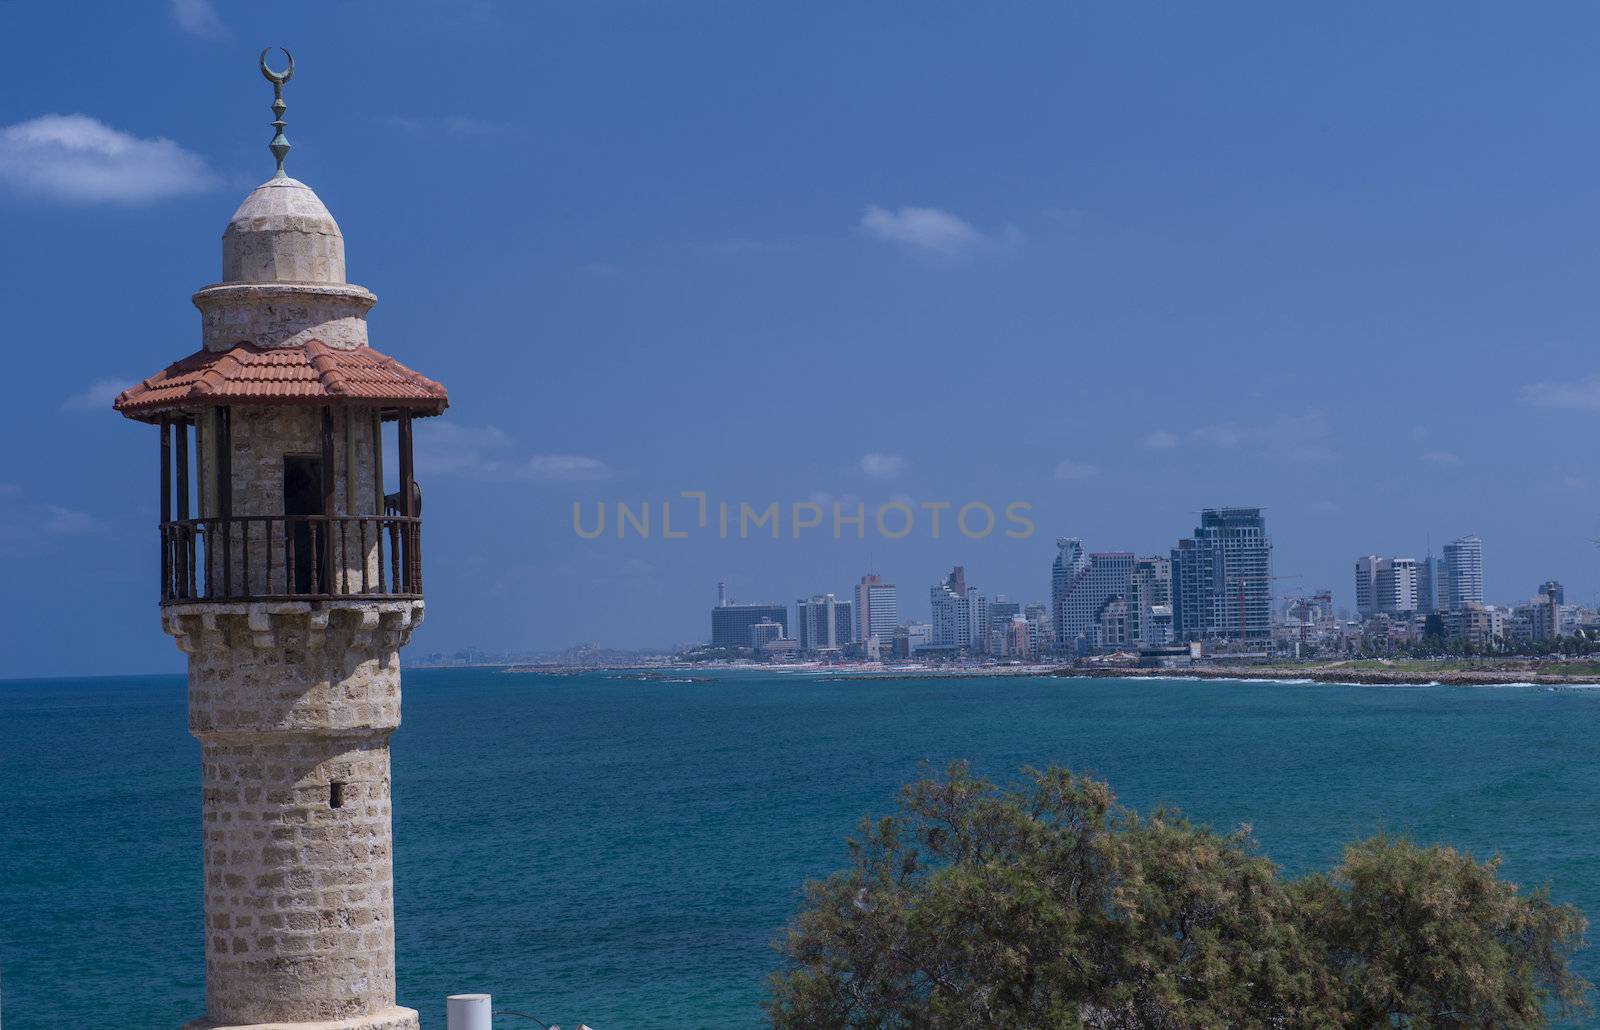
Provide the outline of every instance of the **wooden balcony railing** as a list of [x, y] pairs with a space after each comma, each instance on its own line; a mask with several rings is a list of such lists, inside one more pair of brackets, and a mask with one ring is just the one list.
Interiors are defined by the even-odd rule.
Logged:
[[161, 524], [161, 603], [315, 600], [343, 598], [400, 599], [421, 597], [421, 518], [397, 515], [367, 516], [241, 516], [183, 519]]

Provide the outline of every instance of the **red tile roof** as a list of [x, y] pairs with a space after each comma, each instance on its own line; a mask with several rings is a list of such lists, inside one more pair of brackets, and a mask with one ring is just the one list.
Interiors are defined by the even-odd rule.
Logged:
[[315, 339], [301, 347], [261, 348], [243, 343], [221, 352], [200, 350], [119, 394], [113, 407], [130, 418], [145, 419], [167, 409], [239, 403], [394, 407], [425, 415], [440, 414], [448, 405], [447, 389], [371, 348], [334, 349]]

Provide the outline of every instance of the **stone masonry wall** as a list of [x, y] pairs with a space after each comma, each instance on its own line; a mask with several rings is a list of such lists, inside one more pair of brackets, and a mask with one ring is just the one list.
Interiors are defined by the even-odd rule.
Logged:
[[194, 1027], [313, 1023], [341, 1027], [416, 1027], [416, 1013], [395, 1007], [389, 735], [400, 722], [399, 651], [423, 615], [421, 602], [278, 603], [173, 605], [164, 609], [164, 624], [190, 658], [190, 728], [202, 744], [207, 1016]]
[[[337, 1019], [381, 1010], [395, 1003], [389, 751], [386, 731], [366, 737], [284, 736], [280, 739], [208, 741], [203, 746], [203, 813], [208, 1017], [219, 1022], [256, 1023]], [[340, 808], [331, 807], [333, 784], [338, 784]]]

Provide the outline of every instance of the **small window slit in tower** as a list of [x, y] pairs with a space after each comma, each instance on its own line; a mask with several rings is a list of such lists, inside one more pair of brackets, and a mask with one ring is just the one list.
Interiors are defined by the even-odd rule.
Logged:
[[332, 781], [329, 785], [329, 807], [333, 809], [341, 808], [344, 802], [344, 793], [345, 783], [338, 781]]

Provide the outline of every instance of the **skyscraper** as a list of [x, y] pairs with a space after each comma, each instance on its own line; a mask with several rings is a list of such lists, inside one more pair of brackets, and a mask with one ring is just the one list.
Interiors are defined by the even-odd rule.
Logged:
[[1129, 578], [1127, 599], [1128, 643], [1142, 647], [1155, 647], [1169, 642], [1172, 630], [1171, 621], [1172, 586], [1171, 563], [1167, 557], [1149, 557], [1136, 560]]
[[790, 622], [786, 606], [770, 604], [741, 604], [728, 601], [719, 583], [720, 603], [712, 609], [712, 634], [711, 643], [716, 646], [751, 647], [751, 627], [764, 620], [770, 620], [786, 628]]
[[1058, 648], [1072, 649], [1080, 639], [1091, 640], [1098, 615], [1107, 600], [1126, 595], [1135, 557], [1131, 552], [1106, 552], [1084, 553], [1081, 541], [1075, 538], [1058, 538], [1058, 553], [1052, 565], [1052, 599]]
[[1181, 540], [1171, 554], [1173, 580], [1174, 632], [1179, 639], [1195, 641], [1214, 640], [1266, 641], [1271, 635], [1271, 545], [1260, 508], [1218, 508], [1202, 510], [1201, 523], [1191, 538]]
[[930, 603], [933, 629], [931, 647], [981, 649], [986, 645], [988, 625], [987, 602], [974, 588], [966, 585], [964, 567], [956, 566], [945, 582], [930, 588]]
[[1357, 559], [1355, 566], [1355, 587], [1356, 607], [1360, 615], [1364, 617], [1373, 614], [1377, 609], [1376, 599], [1377, 593], [1377, 573], [1379, 564], [1382, 559], [1376, 555], [1368, 555]]
[[851, 642], [853, 629], [852, 608], [850, 602], [839, 602], [832, 593], [798, 600], [796, 604], [796, 630], [801, 650], [811, 652], [838, 650]]
[[1376, 577], [1376, 600], [1379, 610], [1387, 613], [1406, 614], [1417, 610], [1417, 562], [1412, 558], [1391, 557], [1382, 559]]
[[1439, 587], [1439, 606], [1448, 611], [1460, 610], [1470, 604], [1482, 604], [1484, 599], [1482, 551], [1482, 542], [1477, 536], [1466, 536], [1444, 545]]
[[1437, 561], [1431, 555], [1417, 563], [1416, 581], [1417, 585], [1417, 611], [1427, 614], [1435, 612], [1437, 608], [1437, 597], [1436, 586], [1438, 578]]
[[876, 634], [883, 640], [892, 639], [893, 631], [899, 620], [896, 589], [893, 584], [886, 583], [876, 574], [866, 574], [855, 587], [856, 639], [863, 641]]
[[1369, 555], [1358, 559], [1355, 568], [1355, 588], [1357, 609], [1363, 617], [1379, 613], [1410, 613], [1419, 609], [1418, 564], [1415, 559]]

